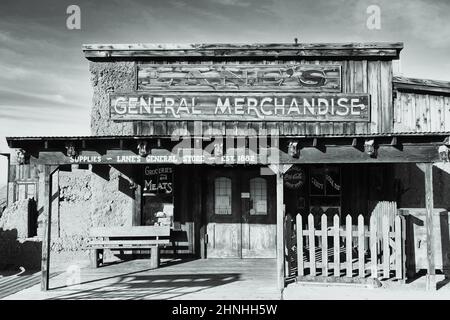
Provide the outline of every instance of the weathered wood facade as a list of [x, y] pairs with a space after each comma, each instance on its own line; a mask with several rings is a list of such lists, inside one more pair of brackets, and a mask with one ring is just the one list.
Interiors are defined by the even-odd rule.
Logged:
[[[403, 45], [399, 43], [352, 44], [168, 45], [84, 45], [83, 50], [90, 63], [94, 93], [92, 119], [92, 136], [74, 137], [8, 138], [9, 147], [25, 150], [29, 164], [46, 166], [48, 172], [57, 167], [66, 168], [71, 165], [90, 166], [92, 173], [108, 180], [112, 169], [124, 177], [116, 188], [128, 195], [132, 204], [132, 225], [155, 223], [152, 213], [173, 212], [173, 244], [165, 248], [165, 253], [189, 254], [204, 258], [247, 257], [277, 258], [277, 279], [281, 291], [290, 272], [285, 270], [287, 235], [286, 216], [298, 217], [305, 226], [296, 226], [293, 218], [292, 228], [313, 230], [323, 223], [341, 225], [345, 230], [321, 237], [340, 240], [340, 232], [347, 232], [347, 258], [352, 241], [352, 229], [358, 222], [359, 258], [364, 259], [362, 252], [370, 251], [363, 228], [368, 226], [384, 203], [394, 203], [391, 208], [409, 207], [408, 191], [415, 184], [426, 186], [421, 194], [427, 227], [433, 222], [432, 164], [445, 160], [444, 148], [448, 148], [450, 114], [449, 83], [393, 77], [392, 61], [398, 59]], [[395, 218], [397, 243], [394, 249], [397, 276], [404, 273], [404, 261], [399, 220]], [[432, 233], [428, 227], [426, 234], [429, 287], [433, 287], [435, 268]], [[406, 186], [401, 182], [414, 174], [426, 180], [415, 181]], [[308, 240], [300, 237], [311, 245], [320, 240], [309, 230]], [[363, 261], [359, 261], [359, 277], [365, 277]], [[385, 257], [390, 249], [385, 240], [383, 249]], [[380, 230], [388, 236], [395, 228]], [[388, 210], [393, 221], [398, 211]], [[340, 270], [335, 268], [334, 277], [341, 277]], [[45, 263], [49, 253], [48, 249], [42, 256]], [[49, 288], [46, 274], [43, 289]], [[450, 210], [450, 205], [443, 201], [443, 206]], [[348, 270], [345, 277], [353, 278]]]

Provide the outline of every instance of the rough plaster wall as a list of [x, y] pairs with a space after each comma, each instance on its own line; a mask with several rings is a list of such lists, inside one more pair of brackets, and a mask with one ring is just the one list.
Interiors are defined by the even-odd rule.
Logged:
[[109, 103], [108, 92], [130, 92], [135, 90], [136, 83], [135, 80], [135, 62], [90, 62], [91, 82], [93, 89], [93, 104], [91, 114], [91, 133], [94, 135], [125, 135], [134, 134], [132, 122], [114, 122], [109, 120]]
[[116, 169], [112, 168], [110, 170], [109, 182], [98, 175], [92, 174], [92, 186], [93, 192], [91, 201], [91, 206], [92, 212], [91, 217], [93, 226], [132, 226], [133, 199], [123, 193], [118, 189], [120, 173]]
[[87, 170], [81, 170], [73, 169], [72, 172], [59, 172], [59, 211], [53, 211], [52, 228], [52, 250], [57, 252], [64, 251], [75, 251], [79, 250], [86, 245], [88, 231], [90, 224], [90, 199], [92, 198], [91, 173]]
[[57, 252], [66, 251], [77, 251], [82, 249], [86, 245], [90, 227], [93, 226], [131, 226], [132, 210], [133, 200], [118, 189], [120, 172], [112, 168], [110, 170], [109, 181], [93, 173], [89, 170], [79, 170], [75, 169], [70, 172], [60, 172], [59, 185], [60, 190], [59, 211], [59, 230], [57, 230], [58, 224], [52, 218], [52, 250]]
[[0, 218], [0, 230], [8, 230], [16, 233], [16, 238], [26, 238], [28, 235], [28, 200], [20, 200], [7, 207], [2, 214]]
[[[59, 189], [60, 187], [59, 220], [55, 221], [55, 214], [52, 220], [52, 250], [59, 252], [80, 250], [86, 243], [88, 233], [91, 226], [131, 226], [133, 200], [119, 190], [119, 172], [111, 167], [108, 179], [99, 176], [88, 170], [72, 170], [72, 172], [60, 172]], [[91, 135], [125, 135], [134, 134], [132, 122], [123, 122], [115, 123], [109, 120], [109, 92], [129, 92], [135, 90], [135, 62], [90, 62], [91, 82], [93, 89], [93, 103], [91, 113]]]
[[27, 238], [28, 234], [28, 200], [22, 200], [13, 203], [5, 209], [0, 219], [0, 270], [21, 266], [27, 269], [38, 269], [40, 265], [41, 253], [41, 243], [38, 238]]

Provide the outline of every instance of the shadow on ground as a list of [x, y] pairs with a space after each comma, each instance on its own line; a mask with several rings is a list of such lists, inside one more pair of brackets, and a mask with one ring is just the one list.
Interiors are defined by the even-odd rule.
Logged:
[[[111, 299], [118, 299], [122, 300], [137, 299], [150, 299], [154, 298], [161, 299], [171, 299], [194, 293], [211, 288], [225, 285], [240, 280], [240, 273], [213, 274], [209, 273], [199, 274], [141, 275], [145, 270], [141, 271], [84, 282], [82, 284], [69, 287], [65, 290], [73, 290], [73, 292], [62, 294], [50, 300], [70, 299], [68, 300]], [[115, 279], [113, 283], [109, 282], [102, 284], [103, 281]], [[82, 289], [88, 284], [93, 286], [88, 289]], [[61, 287], [54, 289], [63, 289]]]

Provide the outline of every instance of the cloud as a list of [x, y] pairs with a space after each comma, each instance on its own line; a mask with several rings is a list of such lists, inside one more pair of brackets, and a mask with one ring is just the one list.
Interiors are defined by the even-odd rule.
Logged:
[[228, 6], [247, 7], [251, 6], [250, 2], [239, 0], [210, 0], [213, 2], [221, 5]]

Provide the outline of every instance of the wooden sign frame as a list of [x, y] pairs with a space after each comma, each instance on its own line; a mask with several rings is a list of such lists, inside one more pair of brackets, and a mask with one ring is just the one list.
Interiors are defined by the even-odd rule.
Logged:
[[155, 90], [198, 91], [249, 91], [308, 92], [342, 92], [342, 67], [338, 64], [269, 64], [183, 64], [176, 63], [169, 64], [140, 63], [136, 68], [136, 90], [141, 91]]
[[311, 93], [247, 92], [135, 92], [131, 93], [110, 93], [109, 100], [110, 119], [118, 121], [151, 120], [167, 120], [184, 121], [195, 120], [218, 121], [279, 121], [320, 122], [370, 122], [370, 95], [362, 93], [330, 94], [320, 93], [315, 94]]

